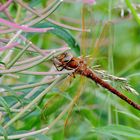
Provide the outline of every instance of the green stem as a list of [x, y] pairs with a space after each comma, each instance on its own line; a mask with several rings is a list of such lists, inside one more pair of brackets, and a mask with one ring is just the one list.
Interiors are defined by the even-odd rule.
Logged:
[[140, 19], [136, 11], [132, 5], [130, 1], [131, 0], [125, 0], [126, 4], [131, 11], [135, 19], [140, 26]]
[[[0, 74], [5, 74], [19, 72], [33, 67], [41, 63], [46, 60], [49, 60], [58, 55], [66, 51], [65, 49], [64, 51], [58, 52], [52, 51], [51, 53], [39, 60], [30, 64], [24, 66], [20, 66], [12, 69], [6, 70], [2, 70], [1, 69]], [[67, 51], [69, 49], [68, 47]]]
[[[70, 108], [74, 105], [76, 100], [77, 100], [77, 99], [76, 95], [75, 98], [70, 102], [68, 106], [64, 108], [64, 109], [51, 123], [51, 124], [46, 127], [39, 130], [38, 130], [31, 132], [21, 134], [8, 136], [8, 139], [18, 139], [28, 137], [42, 133], [45, 133], [46, 134], [50, 129], [51, 128], [59, 121]], [[2, 136], [0, 136], [0, 139], [4, 140], [4, 137]]]
[[[54, 81], [56, 79], [52, 79], [47, 81], [35, 83], [26, 85], [18, 86], [10, 88], [13, 90], [21, 90], [25, 89], [32, 88], [40, 86], [45, 85]], [[1, 92], [7, 92], [5, 91], [7, 90], [3, 91]]]
[[[112, 75], [113, 73], [113, 59], [112, 55], [113, 57], [112, 51], [113, 53], [112, 39], [112, 23], [109, 29], [109, 37], [110, 43], [108, 51], [108, 70]], [[112, 114], [112, 107], [109, 103], [108, 110], [108, 123], [111, 124], [112, 124], [113, 117]], [[109, 1], [108, 5], [109, 3], [108, 8], [109, 12], [108, 13], [108, 17], [109, 21], [111, 21], [112, 15], [111, 11], [112, 13], [111, 8], [112, 10], [112, 0], [109, 0]], [[110, 100], [111, 96], [110, 98], [110, 94], [108, 97], [108, 100]]]
[[12, 124], [18, 119], [27, 111], [31, 108], [35, 107], [35, 106], [44, 95], [48, 93], [47, 92], [53, 88], [58, 82], [64, 78], [64, 76], [62, 76], [60, 77], [53, 82], [50, 86], [43, 91], [31, 102], [20, 112], [8, 122], [7, 121], [6, 125], [3, 127], [6, 128]]
[[20, 54], [19, 52], [16, 57], [7, 65], [7, 69], [11, 68], [19, 59], [30, 46], [31, 45], [31, 41], [29, 44], [27, 44], [25, 48], [21, 51], [20, 50]]
[[44, 61], [49, 59], [50, 57], [51, 55], [52, 57], [52, 53], [50, 53], [50, 54], [35, 62], [34, 63], [23, 66], [21, 66], [7, 70], [2, 70], [1, 69], [0, 74], [4, 74], [13, 73], [25, 70], [33, 67], [43, 62]]

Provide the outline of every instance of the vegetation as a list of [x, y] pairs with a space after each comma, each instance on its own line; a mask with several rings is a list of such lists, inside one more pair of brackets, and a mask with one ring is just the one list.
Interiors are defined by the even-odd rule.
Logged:
[[110, 84], [133, 101], [140, 104], [140, 70], [140, 34], [140, 4], [139, 0], [120, 0], [116, 1], [110, 0], [107, 1], [103, 0], [82, 0], [30, 0], [1, 0], [0, 3], [0, 96], [0, 139], [23, 139], [32, 140], [36, 139], [41, 140], [93, 140], [140, 140], [140, 112], [119, 98], [89, 79], [81, 75], [73, 74], [74, 70], [64, 70], [58, 71], [54, 64], [53, 60], [58, 56], [65, 52], [70, 52], [73, 57], [79, 57], [86, 61], [87, 65], [104, 80]]

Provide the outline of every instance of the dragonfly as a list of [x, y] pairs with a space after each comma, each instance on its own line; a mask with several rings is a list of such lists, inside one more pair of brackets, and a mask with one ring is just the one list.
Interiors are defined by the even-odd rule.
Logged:
[[96, 83], [97, 84], [101, 86], [117, 96], [126, 102], [130, 105], [134, 107], [135, 109], [140, 110], [140, 105], [136, 103], [123, 94], [107, 82], [105, 81], [92, 70], [82, 58], [78, 57], [74, 57], [71, 53], [67, 52], [65, 52], [58, 56], [54, 59], [54, 64], [57, 69], [57, 70], [61, 71], [65, 69], [66, 70], [74, 70], [73, 75], [78, 74], [82, 76], [84, 76], [90, 79]]

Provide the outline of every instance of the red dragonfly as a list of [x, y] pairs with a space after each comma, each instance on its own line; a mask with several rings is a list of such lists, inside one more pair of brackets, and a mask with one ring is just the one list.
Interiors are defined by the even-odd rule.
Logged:
[[86, 63], [82, 58], [74, 57], [69, 53], [67, 52], [64, 53], [58, 56], [54, 59], [54, 64], [58, 70], [58, 68], [62, 68], [58, 71], [65, 69], [68, 70], [74, 70], [73, 75], [78, 74], [86, 77], [91, 79], [92, 80], [96, 83], [100, 85], [104, 88], [106, 89], [120, 98], [135, 108], [139, 110], [140, 110], [140, 105], [139, 105], [124, 95], [119, 91], [112, 86], [108, 83], [103, 80], [91, 69], [88, 67]]

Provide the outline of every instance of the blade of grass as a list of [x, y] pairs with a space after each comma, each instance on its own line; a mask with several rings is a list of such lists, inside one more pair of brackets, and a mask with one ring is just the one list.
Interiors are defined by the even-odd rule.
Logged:
[[[113, 36], [112, 32], [112, 28], [110, 25], [109, 31], [109, 35], [110, 45], [108, 49], [108, 69], [109, 73], [113, 74], [114, 73], [113, 58], [113, 46], [112, 42], [113, 44], [112, 40], [112, 36]], [[111, 124], [112, 124], [113, 117], [112, 114], [112, 108], [110, 104], [108, 107], [108, 123]], [[109, 9], [108, 14], [108, 18], [110, 22], [112, 18], [112, 0], [109, 0], [108, 5], [108, 11]], [[108, 95], [108, 98], [111, 98], [111, 95]]]
[[140, 18], [137, 13], [133, 6], [132, 5], [130, 1], [131, 0], [125, 0], [126, 4], [131, 11], [135, 19], [140, 26]]
[[8, 135], [5, 129], [0, 125], [0, 135], [1, 133], [4, 137], [3, 136], [4, 140], [8, 140]]
[[93, 129], [93, 133], [94, 132], [104, 135], [109, 135], [110, 137], [110, 135], [114, 137], [121, 136], [123, 136], [127, 138], [138, 138], [136, 139], [140, 138], [140, 131], [137, 129], [132, 128], [128, 126], [122, 125], [108, 125], [106, 126], [105, 126]]
[[10, 110], [9, 106], [5, 100], [4, 101], [3, 97], [0, 96], [0, 102], [1, 106], [5, 107], [4, 108], [8, 113], [9, 114], [10, 114]]

